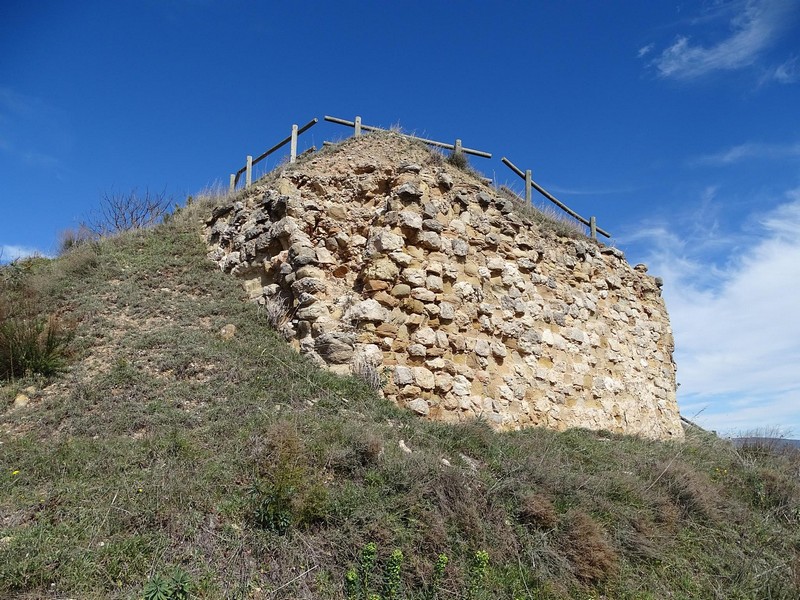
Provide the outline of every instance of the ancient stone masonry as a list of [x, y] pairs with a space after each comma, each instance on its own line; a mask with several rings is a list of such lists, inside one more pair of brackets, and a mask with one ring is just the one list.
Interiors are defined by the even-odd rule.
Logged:
[[385, 376], [385, 397], [430, 419], [456, 422], [481, 416], [500, 430], [539, 425], [555, 428], [584, 427], [665, 439], [683, 437], [676, 400], [672, 334], [658, 283], [642, 265], [632, 268], [619, 250], [579, 237], [564, 237], [532, 218], [530, 209], [444, 161], [424, 147], [394, 134], [374, 134], [349, 140], [272, 175], [232, 204], [215, 209], [207, 230], [211, 258], [224, 270], [242, 278], [253, 300], [275, 307], [285, 302], [290, 316], [282, 331], [300, 351], [334, 371], [349, 372], [353, 363], [371, 365]]

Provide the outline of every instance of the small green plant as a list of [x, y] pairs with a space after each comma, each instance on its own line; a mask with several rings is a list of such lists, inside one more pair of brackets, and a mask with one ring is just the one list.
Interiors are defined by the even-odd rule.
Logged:
[[482, 597], [489, 560], [488, 552], [482, 550], [476, 552], [473, 558], [469, 573], [469, 581], [467, 593], [467, 597], [471, 600]]
[[281, 535], [285, 534], [292, 524], [292, 511], [291, 500], [295, 489], [291, 486], [269, 486], [256, 481], [251, 488], [251, 496], [254, 502], [253, 519], [257, 526]]
[[67, 347], [73, 336], [72, 331], [55, 315], [46, 316], [34, 315], [0, 315], [0, 379], [12, 379], [30, 374], [53, 375], [63, 369], [67, 353]]
[[368, 542], [361, 551], [360, 575], [362, 594], [362, 598], [366, 599], [369, 598], [369, 590], [370, 580], [377, 561], [377, 546], [375, 542]]
[[168, 578], [157, 575], [153, 576], [145, 585], [143, 591], [144, 600], [187, 600], [190, 596], [192, 585], [191, 579], [188, 574], [180, 569], [176, 569], [174, 573]]
[[395, 549], [391, 554], [385, 567], [384, 575], [383, 594], [383, 600], [397, 600], [401, 581], [401, 571], [403, 559], [403, 554], [401, 550]]
[[435, 564], [434, 563], [433, 575], [428, 594], [428, 600], [437, 600], [439, 597], [440, 588], [444, 577], [445, 570], [449, 560], [445, 554], [439, 554]]
[[359, 596], [359, 577], [355, 568], [350, 568], [347, 572], [345, 578], [345, 592], [347, 600], [358, 600]]

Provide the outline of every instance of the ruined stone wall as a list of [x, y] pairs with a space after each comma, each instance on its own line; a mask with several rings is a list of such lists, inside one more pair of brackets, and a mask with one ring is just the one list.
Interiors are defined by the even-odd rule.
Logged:
[[335, 371], [349, 372], [353, 365], [373, 367], [385, 376], [385, 397], [430, 419], [456, 422], [481, 416], [501, 430], [540, 425], [555, 428], [582, 427], [661, 438], [683, 437], [676, 401], [672, 334], [657, 280], [646, 274], [644, 266], [630, 267], [621, 252], [584, 238], [560, 236], [525, 206], [443, 161], [440, 156], [397, 135], [381, 134], [355, 138], [314, 155], [258, 184], [235, 203], [216, 209], [207, 227], [210, 255], [222, 269], [242, 278], [252, 298], [273, 308], [285, 302], [290, 316], [282, 331], [300, 351]]

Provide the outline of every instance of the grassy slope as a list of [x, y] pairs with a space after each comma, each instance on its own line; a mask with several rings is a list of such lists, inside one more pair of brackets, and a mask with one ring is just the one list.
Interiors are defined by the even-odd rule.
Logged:
[[[211, 268], [197, 232], [197, 215], [184, 213], [152, 231], [128, 234], [81, 247], [52, 262], [37, 262], [21, 276], [26, 287], [41, 292], [42, 307], [78, 323], [72, 367], [58, 378], [16, 380], [0, 389], [0, 597], [137, 598], [148, 578], [180, 567], [189, 573], [200, 598], [341, 598], [343, 576], [367, 541], [377, 541], [381, 562], [395, 546], [403, 549], [405, 598], [420, 598], [438, 552], [451, 557], [441, 598], [457, 598], [467, 584], [470, 559], [478, 549], [490, 552], [486, 598], [796, 598], [800, 593], [800, 459], [740, 449], [701, 433], [691, 433], [683, 446], [580, 431], [563, 433], [535, 430], [498, 435], [480, 423], [456, 427], [423, 422], [373, 396], [361, 382], [321, 372], [291, 351], [267, 326], [255, 306], [243, 302], [236, 282]], [[15, 393], [32, 384], [38, 389], [28, 408], [12, 409]], [[259, 526], [253, 511], [260, 508], [260, 524], [290, 523], [284, 535]], [[237, 325], [236, 337], [225, 342], [218, 333], [227, 322]], [[401, 450], [400, 439], [414, 452]]]

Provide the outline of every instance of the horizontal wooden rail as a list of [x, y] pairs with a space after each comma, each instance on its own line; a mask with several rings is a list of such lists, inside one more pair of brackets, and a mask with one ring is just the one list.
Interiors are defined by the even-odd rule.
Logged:
[[[460, 140], [455, 144], [449, 144], [407, 134], [399, 134], [405, 137], [417, 140], [429, 145], [437, 147], [456, 151], [484, 158], [493, 158], [491, 153], [481, 151], [460, 146]], [[358, 132], [359, 130], [370, 131], [388, 131], [385, 129], [361, 124], [360, 120], [357, 116], [357, 121], [351, 121], [329, 116], [324, 116], [325, 121], [355, 128]]]
[[611, 234], [596, 226], [592, 220], [588, 220], [578, 214], [560, 201], [535, 182], [529, 179], [528, 175], [517, 167], [509, 160], [505, 157], [502, 157], [501, 161], [519, 176], [527, 182], [529, 181], [530, 186], [535, 189], [546, 198], [555, 204], [560, 208], [585, 225], [594, 229], [605, 237], [610, 238]]
[[[298, 128], [297, 124], [292, 126], [292, 134], [254, 159], [248, 155], [246, 165], [235, 173], [231, 174], [230, 189], [232, 191], [238, 183], [240, 178], [243, 173], [252, 173], [252, 167], [265, 158], [289, 143], [292, 142], [292, 150], [290, 158], [290, 162], [294, 162], [296, 157], [297, 148], [296, 147], [298, 136], [314, 126], [320, 119], [314, 118], [303, 126]], [[245, 186], [249, 187], [251, 183], [249, 175]]]

